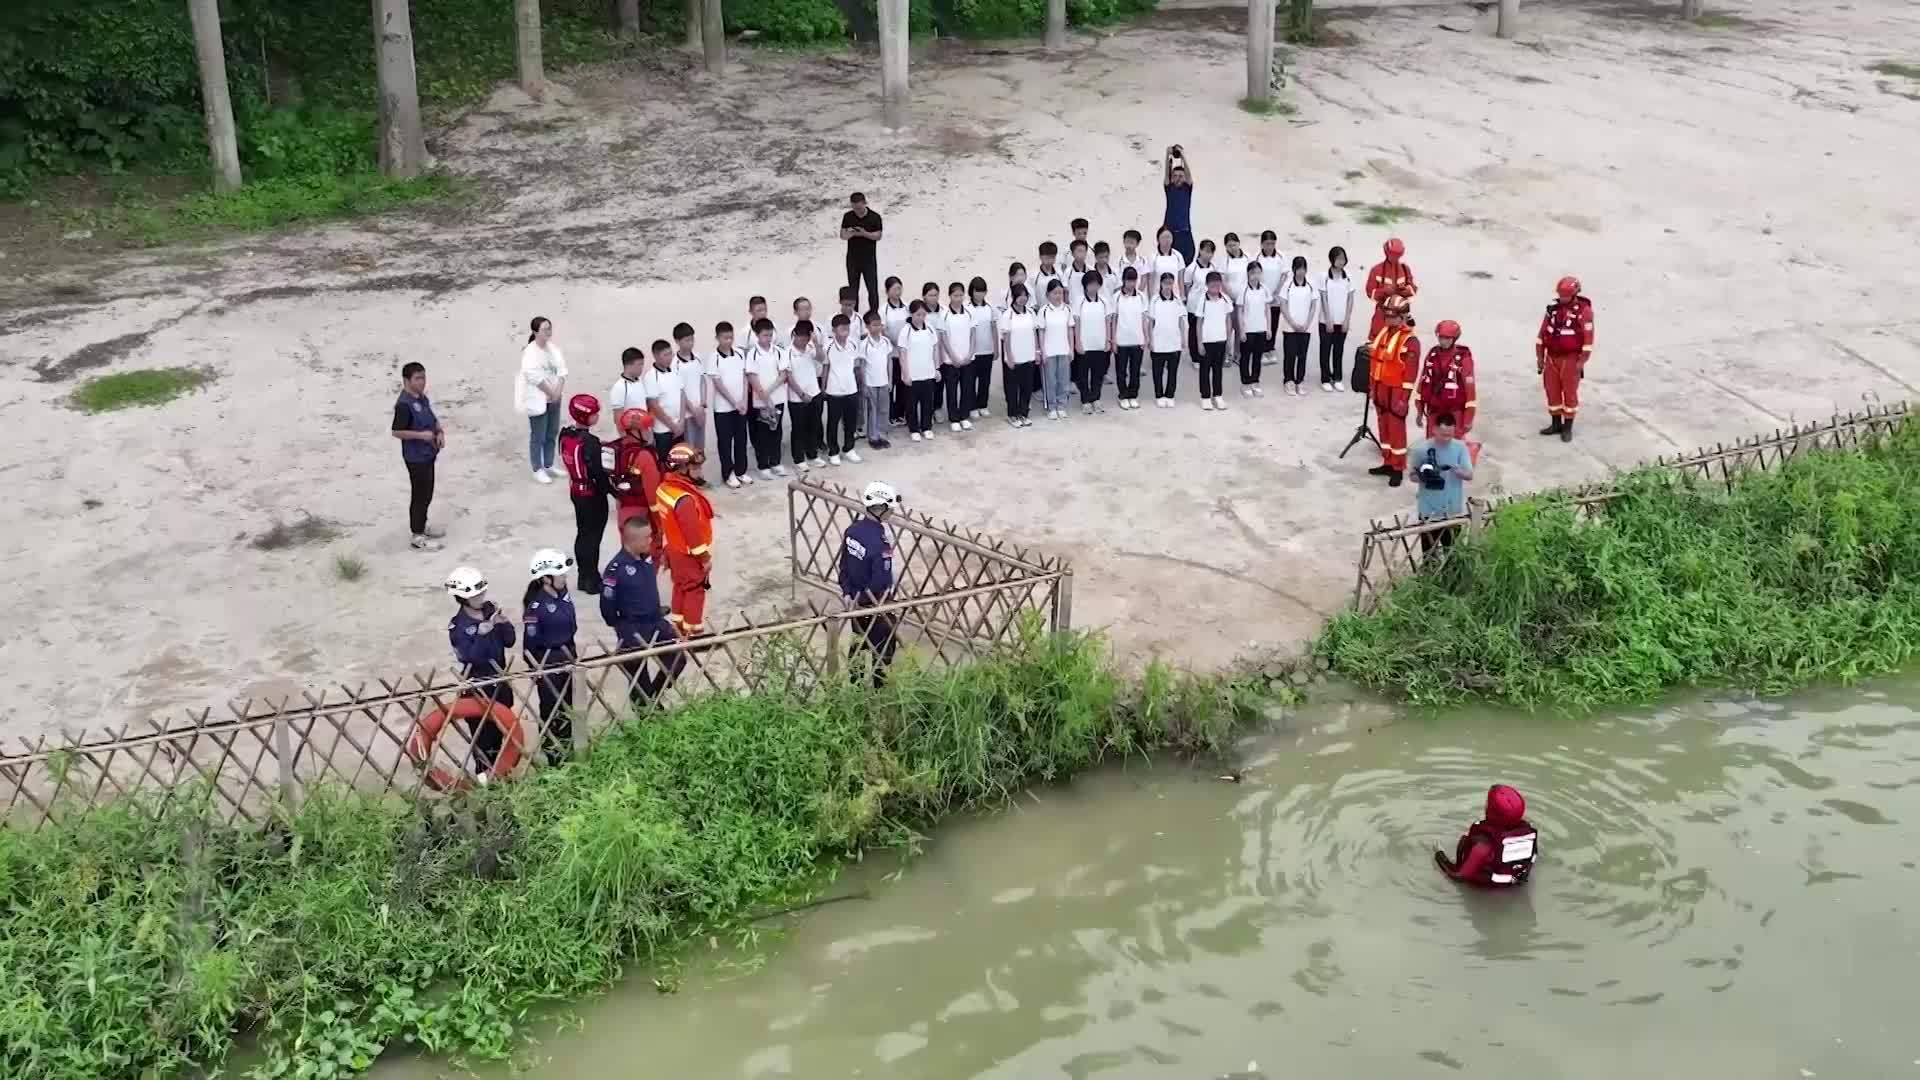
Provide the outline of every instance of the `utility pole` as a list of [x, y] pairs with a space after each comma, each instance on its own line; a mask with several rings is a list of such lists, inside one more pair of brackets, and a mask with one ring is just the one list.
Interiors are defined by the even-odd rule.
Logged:
[[1272, 98], [1272, 68], [1274, 53], [1274, 0], [1248, 0], [1247, 77], [1246, 97], [1250, 103], [1269, 103]]
[[373, 0], [373, 26], [376, 43], [376, 66], [378, 97], [378, 147], [381, 172], [391, 178], [417, 178], [425, 169], [427, 160], [419, 101], [408, 0]]
[[908, 37], [909, 21], [908, 0], [878, 0], [878, 10], [883, 96], [883, 121], [889, 130], [898, 130], [905, 126], [909, 95], [908, 66]]
[[523, 91], [536, 100], [544, 98], [545, 88], [541, 31], [541, 14], [539, 0], [514, 0], [516, 28], [516, 53], [518, 80]]
[[1047, 0], [1044, 46], [1049, 50], [1060, 50], [1066, 46], [1067, 7], [1066, 0]]
[[1511, 38], [1517, 30], [1519, 0], [1499, 0], [1497, 11], [1496, 36], [1502, 39]]
[[684, 0], [685, 46], [690, 51], [701, 51], [703, 47], [704, 5], [703, 0]]
[[208, 143], [215, 190], [225, 192], [239, 188], [242, 183], [242, 173], [237, 151], [237, 137], [224, 59], [223, 40], [217, 0], [189, 0], [189, 10], [195, 41]]
[[617, 14], [618, 32], [621, 39], [628, 41], [636, 40], [639, 35], [639, 0], [618, 0]]
[[702, 0], [702, 41], [704, 52], [704, 65], [707, 72], [717, 77], [723, 75], [726, 61], [726, 47], [724, 28], [722, 0]]

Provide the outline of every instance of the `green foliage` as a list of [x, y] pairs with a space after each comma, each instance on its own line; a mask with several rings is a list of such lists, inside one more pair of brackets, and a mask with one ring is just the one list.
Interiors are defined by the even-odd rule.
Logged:
[[1395, 586], [1371, 614], [1344, 613], [1329, 624], [1317, 646], [1337, 670], [1372, 687], [1396, 689], [1420, 704], [1442, 704], [1476, 695], [1523, 705], [1576, 709], [1647, 699], [1671, 687], [1731, 686], [1778, 694], [1821, 680], [1850, 680], [1899, 668], [1920, 648], [1920, 534], [1910, 524], [1920, 512], [1920, 426], [1906, 424], [1894, 437], [1853, 451], [1806, 452], [1775, 472], [1743, 474], [1730, 495], [1716, 484], [1649, 467], [1620, 477], [1618, 498], [1594, 521], [1581, 520], [1564, 497], [1548, 495], [1508, 504], [1479, 535], [1463, 540], [1446, 559]]
[[162, 1080], [221, 1065], [236, 1027], [248, 1025], [263, 1039], [265, 1078], [343, 1076], [361, 1072], [385, 1047], [408, 1044], [432, 1054], [506, 1058], [529, 1006], [591, 993], [618, 978], [630, 959], [667, 959], [682, 942], [739, 928], [757, 906], [816, 885], [835, 860], [876, 846], [904, 844], [942, 815], [1003, 800], [1024, 784], [1065, 777], [1109, 758], [1160, 749], [1217, 753], [1252, 709], [1237, 684], [1153, 666], [1137, 684], [1118, 676], [1097, 638], [1045, 636], [1031, 627], [1022, 640], [962, 669], [934, 672], [903, 662], [882, 690], [840, 680], [806, 694], [713, 695], [615, 728], [578, 760], [414, 815], [394, 801], [316, 789], [293, 815], [263, 830], [201, 826], [192, 797], [175, 800], [156, 825], [125, 803], [40, 833], [0, 828], [0, 1075], [21, 1080]]
[[725, 26], [730, 34], [751, 29], [767, 41], [788, 44], [803, 44], [842, 39], [849, 35], [846, 16], [832, 0], [736, 0], [724, 7]]
[[1155, 0], [1068, 0], [1068, 25], [1082, 27], [1108, 25], [1151, 12], [1155, 5]]
[[1009, 37], [1037, 33], [1044, 29], [1046, 0], [953, 0], [957, 33], [972, 37]]
[[213, 379], [212, 373], [196, 368], [172, 367], [135, 370], [91, 378], [82, 383], [71, 395], [71, 403], [82, 412], [97, 413], [131, 407], [158, 405], [205, 385]]
[[316, 174], [256, 180], [230, 193], [201, 192], [167, 204], [139, 198], [117, 201], [113, 206], [70, 215], [71, 225], [111, 235], [130, 245], [153, 245], [197, 238], [219, 231], [263, 231], [287, 225], [389, 211], [409, 204], [446, 199], [460, 191], [456, 181], [439, 173], [408, 180], [392, 180], [372, 171], [345, 175]]

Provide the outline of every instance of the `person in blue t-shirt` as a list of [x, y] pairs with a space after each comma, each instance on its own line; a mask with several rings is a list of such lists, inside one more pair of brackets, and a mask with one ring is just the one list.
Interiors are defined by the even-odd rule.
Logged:
[[439, 551], [444, 531], [428, 523], [428, 513], [434, 490], [437, 453], [445, 446], [445, 433], [426, 394], [427, 381], [424, 365], [410, 361], [401, 369], [402, 389], [394, 406], [391, 433], [400, 444], [403, 461], [410, 478], [409, 527], [412, 547], [417, 550]]
[[1169, 146], [1163, 158], [1163, 187], [1165, 195], [1165, 210], [1162, 226], [1172, 232], [1175, 249], [1179, 251], [1187, 263], [1192, 263], [1196, 252], [1191, 216], [1193, 180], [1190, 162], [1179, 143]]
[[[1471, 454], [1465, 442], [1455, 437], [1455, 418], [1450, 412], [1435, 416], [1433, 437], [1414, 448], [1408, 459], [1408, 475], [1415, 483], [1417, 516], [1422, 520], [1458, 517], [1466, 513], [1464, 484], [1473, 478]], [[1457, 526], [1420, 534], [1423, 554], [1430, 553], [1434, 547], [1450, 547], [1459, 531]]]
[[[890, 601], [896, 585], [893, 534], [884, 520], [898, 504], [900, 498], [891, 485], [878, 481], [867, 484], [862, 499], [866, 513], [849, 527], [844, 538], [838, 580], [845, 602], [854, 609], [872, 608]], [[882, 685], [896, 649], [897, 616], [890, 614], [858, 616], [850, 620], [856, 636], [849, 654], [857, 678], [862, 668], [857, 662], [858, 653], [865, 650], [872, 652], [871, 679], [875, 687]]]

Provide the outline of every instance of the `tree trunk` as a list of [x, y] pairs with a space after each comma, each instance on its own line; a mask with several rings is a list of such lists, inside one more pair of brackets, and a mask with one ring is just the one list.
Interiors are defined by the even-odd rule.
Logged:
[[541, 13], [539, 0], [514, 0], [516, 31], [516, 54], [519, 85], [531, 97], [538, 100], [544, 97], [545, 86], [541, 30]]
[[703, 47], [704, 0], [684, 0], [685, 44], [690, 51], [701, 51]]
[[1496, 36], [1503, 39], [1511, 38], [1518, 30], [1518, 18], [1519, 0], [1499, 0], [1497, 12]]
[[905, 125], [909, 94], [908, 69], [908, 0], [878, 0], [878, 18], [882, 69], [883, 121], [889, 130], [898, 130]]
[[378, 92], [378, 116], [379, 162], [383, 174], [392, 178], [413, 178], [424, 172], [427, 160], [417, 85], [408, 0], [372, 0]]
[[1682, 0], [1682, 17], [1690, 21], [1699, 19], [1702, 14], [1702, 0]]
[[726, 47], [722, 0], [702, 0], [702, 40], [704, 51], [704, 65], [707, 72], [715, 76], [723, 75], [726, 61]]
[[217, 0], [189, 0], [189, 11], [194, 35], [214, 186], [217, 191], [230, 191], [242, 186], [242, 175], [237, 149], [237, 139], [223, 50], [223, 39]]
[[1250, 103], [1268, 103], [1272, 97], [1272, 71], [1274, 52], [1274, 0], [1248, 0], [1247, 75], [1246, 95]]
[[639, 0], [618, 0], [618, 27], [620, 38], [630, 41], [635, 40], [639, 37], [640, 23]]
[[1044, 46], [1050, 50], [1063, 49], [1066, 44], [1067, 11], [1066, 0], [1047, 0]]

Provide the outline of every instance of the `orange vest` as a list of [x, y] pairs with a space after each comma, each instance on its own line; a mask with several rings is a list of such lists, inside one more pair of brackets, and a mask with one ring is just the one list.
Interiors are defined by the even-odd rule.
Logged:
[[1392, 389], [1411, 389], [1411, 379], [1404, 357], [1406, 344], [1413, 336], [1412, 329], [1405, 327], [1385, 327], [1369, 342], [1369, 386], [1385, 386]]
[[[710, 501], [684, 478], [677, 474], [669, 474], [658, 483], [653, 518], [663, 534], [665, 549], [672, 555], [706, 556], [711, 548], [713, 511]], [[684, 505], [690, 512], [683, 517], [678, 512]]]

